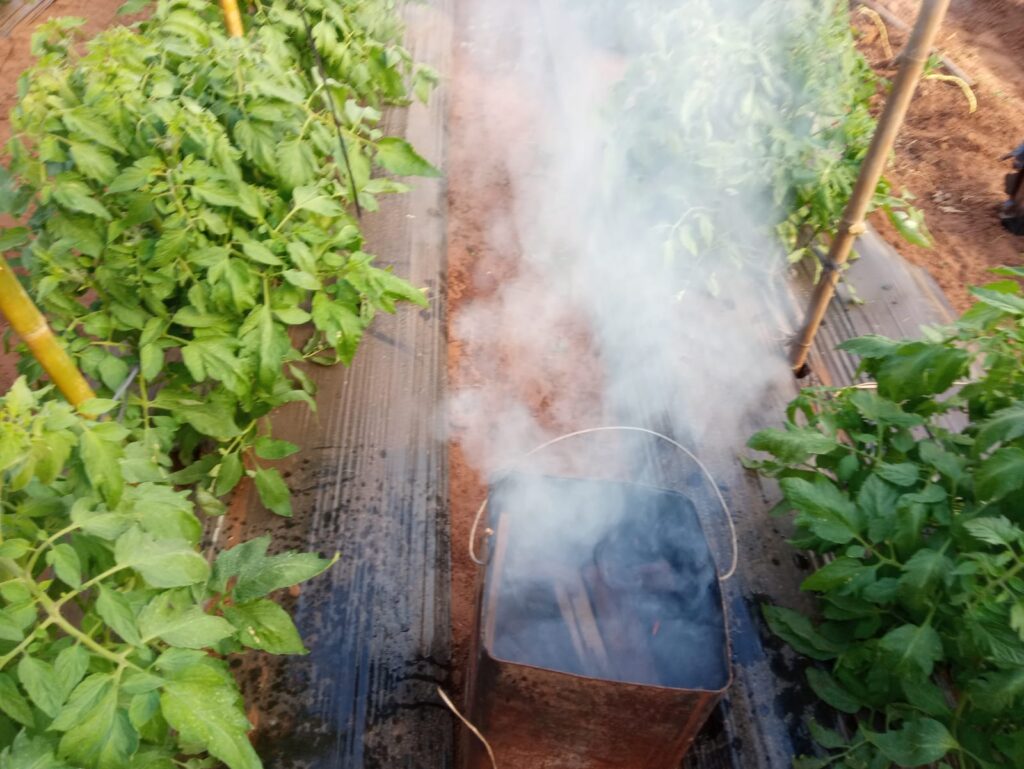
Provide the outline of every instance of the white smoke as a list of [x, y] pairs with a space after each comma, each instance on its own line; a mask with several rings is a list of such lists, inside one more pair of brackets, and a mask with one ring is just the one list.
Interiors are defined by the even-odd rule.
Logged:
[[[806, 18], [780, 17], [766, 0], [683, 0], [604, 4], [577, 0], [539, 0], [522, 3], [484, 0], [471, 4], [462, 42], [465, 68], [479, 86], [474, 145], [459, 152], [478, 152], [476, 188], [508, 184], [492, 191], [512, 202], [487, 213], [485, 251], [475, 287], [483, 296], [457, 316], [453, 331], [474, 366], [452, 403], [453, 431], [482, 472], [489, 474], [561, 429], [619, 422], [663, 429], [694, 447], [730, 451], [745, 443], [744, 413], [757, 406], [767, 390], [790, 377], [781, 342], [787, 332], [777, 315], [787, 259], [773, 231], [783, 216], [763, 149], [772, 136], [816, 128], [807, 114], [796, 114], [786, 67], [801, 34], [829, 17], [829, 4], [806, 3]], [[539, 381], [549, 390], [539, 422], [530, 389]]]

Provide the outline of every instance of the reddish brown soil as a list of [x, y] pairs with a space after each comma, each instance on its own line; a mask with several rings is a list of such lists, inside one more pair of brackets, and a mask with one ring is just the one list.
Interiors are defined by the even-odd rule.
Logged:
[[[47, 19], [62, 16], [74, 16], [86, 18], [85, 33], [91, 35], [114, 23], [117, 9], [122, 5], [124, 0], [57, 0], [52, 5], [36, 18], [17, 27], [9, 37], [0, 38], [0, 145], [5, 144], [10, 134], [9, 114], [16, 102], [18, 77], [34, 63], [29, 48], [30, 37], [37, 24]], [[13, 353], [5, 354], [0, 346], [0, 393], [6, 391], [16, 375], [15, 367], [16, 357]], [[0, 317], [0, 339], [7, 333], [6, 323]], [[0, 215], [0, 227], [8, 226], [12, 223]]]
[[[998, 223], [997, 208], [1004, 199], [1003, 180], [1010, 164], [998, 159], [1024, 140], [1024, 0], [954, 0], [939, 42], [942, 51], [974, 80], [979, 110], [970, 115], [967, 99], [956, 85], [931, 79], [923, 82], [896, 146], [894, 166], [886, 173], [897, 190], [906, 188], [916, 195], [934, 239], [934, 248], [926, 249], [911, 246], [902, 241], [882, 215], [875, 215], [874, 223], [899, 251], [932, 274], [958, 310], [966, 309], [970, 302], [968, 287], [991, 281], [990, 267], [1024, 264], [1024, 237], [1011, 235]], [[891, 76], [877, 31], [860, 15], [857, 23], [864, 32], [863, 48], [870, 61], [884, 74]], [[882, 4], [906, 22], [913, 23], [919, 3], [915, 0], [882, 0]], [[896, 49], [905, 42], [906, 34], [890, 27], [888, 32]]]
[[[495, 466], [508, 425], [500, 422], [509, 409], [498, 404], [521, 403], [537, 420], [537, 436], [517, 436], [517, 446], [595, 423], [600, 402], [601, 374], [586, 334], [573, 319], [574, 309], [567, 304], [557, 317], [543, 318], [547, 333], [541, 337], [522, 330], [538, 328], [538, 318], [525, 316], [535, 309], [530, 297], [558, 290], [525, 263], [518, 243], [503, 230], [513, 219], [516, 194], [506, 162], [508, 146], [529, 146], [530, 125], [536, 125], [535, 107], [517, 89], [515, 82], [477, 70], [465, 51], [457, 46], [452, 76], [450, 113], [448, 290], [449, 332], [448, 368], [450, 393], [471, 395], [473, 424], [460, 424], [459, 409], [453, 409], [453, 427], [457, 436], [450, 449], [450, 481], [452, 564], [452, 622], [456, 684], [461, 692], [474, 624], [476, 567], [469, 558], [467, 545], [473, 517], [487, 492], [480, 468]], [[481, 320], [496, 331], [480, 332]], [[536, 306], [551, 306], [552, 302], [537, 301]]]

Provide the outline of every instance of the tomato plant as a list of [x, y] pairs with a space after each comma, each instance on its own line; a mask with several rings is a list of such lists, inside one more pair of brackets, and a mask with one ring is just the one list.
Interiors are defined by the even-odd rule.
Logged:
[[[140, 456], [146, 451], [118, 423], [82, 417], [61, 401], [43, 398], [20, 379], [0, 401], [0, 744], [6, 746], [0, 760], [4, 765], [94, 768], [204, 766], [209, 760], [177, 761], [178, 756], [208, 754], [236, 769], [253, 769], [260, 765], [246, 734], [250, 728], [236, 683], [220, 655], [250, 647], [277, 654], [305, 653], [289, 614], [266, 596], [321, 573], [331, 562], [311, 554], [285, 553], [267, 557], [268, 536], [221, 552], [211, 565], [198, 549], [202, 527], [186, 491], [139, 479]], [[91, 401], [86, 412], [95, 416], [117, 405], [112, 402]]]
[[[869, 108], [881, 83], [856, 48], [846, 1], [686, 0], [682, 3], [648, 2], [586, 4], [593, 26], [606, 32], [614, 28], [622, 38], [614, 43], [630, 64], [608, 109], [610, 157], [605, 185], [629, 219], [651, 225], [663, 247], [665, 262], [685, 264], [687, 275], [706, 279], [732, 262], [750, 270], [774, 270], [777, 260], [765, 260], [765, 254], [782, 248], [792, 262], [810, 254], [809, 246], [833, 233], [851, 193], [876, 125]], [[923, 246], [929, 239], [921, 214], [883, 180], [871, 206], [885, 211], [906, 239]]]
[[[264, 505], [283, 516], [291, 513], [288, 491], [278, 471], [261, 463], [294, 452], [295, 446], [271, 439], [267, 416], [275, 406], [300, 399], [314, 405], [302, 362], [350, 362], [366, 328], [379, 311], [393, 312], [399, 300], [425, 305], [424, 293], [374, 263], [350, 208], [357, 198], [363, 210], [373, 211], [379, 196], [406, 189], [396, 178], [372, 174], [374, 167], [397, 176], [438, 174], [404, 139], [382, 135], [378, 105], [404, 100], [407, 81], [423, 93], [433, 76], [414, 67], [394, 39], [400, 29], [387, 3], [308, 3], [300, 13], [279, 2], [260, 5], [249, 40], [231, 40], [221, 32], [215, 5], [197, 0], [164, 0], [144, 24], [107, 30], [80, 49], [75, 43], [76, 20], [60, 20], [43, 25], [32, 40], [40, 61], [20, 80], [20, 98], [11, 118], [10, 164], [0, 209], [19, 216], [30, 210], [27, 227], [5, 233], [6, 246], [18, 245], [36, 297], [85, 370], [109, 394], [126, 391], [128, 408], [122, 419], [143, 437], [159, 473], [171, 466], [171, 451], [190, 468], [174, 477], [178, 482], [202, 482], [200, 502], [212, 513], [245, 473], [253, 477]], [[196, 451], [212, 443], [214, 452]]]
[[765, 615], [773, 631], [817, 664], [808, 669], [808, 681], [820, 698], [857, 722], [848, 737], [814, 724], [813, 734], [829, 755], [798, 760], [803, 769], [940, 765], [976, 769], [1024, 765], [1024, 339], [1024, 298], [1018, 282], [1024, 269], [1001, 269], [1009, 280], [973, 291], [979, 301], [953, 328], [932, 330], [925, 341], [902, 341], [867, 336], [842, 345], [861, 358], [861, 370], [872, 377], [878, 388], [808, 388], [789, 406], [786, 428], [761, 431], [749, 445], [772, 456], [750, 463], [761, 472], [780, 479], [785, 508], [795, 512], [796, 545], [826, 556], [827, 562], [804, 581], [803, 588], [817, 594], [822, 614], [818, 623], [783, 607], [766, 607]]

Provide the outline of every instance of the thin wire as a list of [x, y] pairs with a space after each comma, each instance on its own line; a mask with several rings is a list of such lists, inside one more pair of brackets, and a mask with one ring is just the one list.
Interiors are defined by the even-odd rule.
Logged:
[[480, 731], [465, 717], [459, 711], [453, 702], [440, 686], [437, 686], [437, 692], [444, 702], [452, 712], [480, 741], [484, 746], [490, 759], [493, 769], [497, 769], [498, 767], [495, 756], [491, 747]]
[[[719, 575], [720, 581], [725, 581], [734, 576], [738, 566], [738, 538], [733, 516], [717, 483], [705, 464], [683, 445], [664, 434], [646, 428], [631, 426], [602, 426], [604, 427], [589, 428], [568, 433], [547, 441], [524, 455], [524, 459], [556, 443], [575, 437], [599, 432], [618, 431], [636, 432], [659, 438], [671, 444], [687, 455], [698, 467], [709, 482], [722, 508], [729, 526], [732, 556], [730, 567], [724, 574]], [[487, 506], [486, 498], [478, 510], [471, 529], [469, 544], [469, 554], [474, 563], [483, 566], [486, 562], [477, 557], [475, 547], [476, 533], [480, 521]]]

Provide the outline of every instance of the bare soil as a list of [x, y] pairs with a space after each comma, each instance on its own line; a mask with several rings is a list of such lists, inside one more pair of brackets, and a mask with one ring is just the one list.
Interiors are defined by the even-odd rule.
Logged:
[[[996, 212], [1004, 199], [1003, 180], [1011, 165], [999, 158], [1024, 141], [1024, 0], [954, 0], [938, 43], [941, 51], [972, 78], [979, 108], [971, 115], [967, 99], [957, 84], [927, 79], [921, 85], [895, 149], [895, 160], [887, 175], [897, 190], [906, 189], [914, 194], [934, 237], [934, 248], [926, 249], [907, 245], [882, 215], [875, 215], [874, 223], [901, 254], [930, 272], [959, 311], [970, 305], [969, 287], [993, 280], [988, 270], [999, 265], [1024, 265], [1024, 237], [1012, 235], [1001, 226]], [[862, 49], [878, 71], [890, 77], [895, 74], [873, 25], [861, 14], [854, 17], [863, 33]], [[916, 0], [882, 0], [881, 4], [911, 25], [921, 4]], [[888, 31], [895, 51], [906, 41], [906, 34], [890, 26]]]

